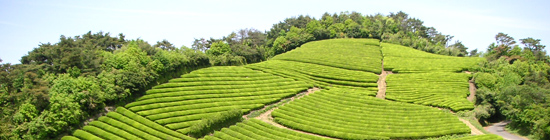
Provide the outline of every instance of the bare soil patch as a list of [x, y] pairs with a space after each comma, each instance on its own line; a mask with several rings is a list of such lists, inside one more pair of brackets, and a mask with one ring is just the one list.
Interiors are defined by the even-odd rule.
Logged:
[[[469, 80], [469, 90], [470, 94], [467, 98], [470, 102], [474, 102], [477, 88], [476, 87], [474, 81], [476, 81], [472, 78], [473, 79]], [[465, 71], [465, 73], [469, 74], [473, 74], [471, 72], [467, 71]]]
[[377, 83], [378, 83], [378, 91], [376, 97], [378, 98], [385, 99], [386, 93], [386, 86], [387, 86], [386, 82], [386, 78], [388, 74], [394, 74], [390, 71], [381, 71], [383, 72], [379, 75], [379, 79]]
[[459, 120], [466, 124], [471, 130], [471, 134], [474, 135], [483, 135], [484, 133], [479, 130], [474, 126], [467, 120], [459, 118]]

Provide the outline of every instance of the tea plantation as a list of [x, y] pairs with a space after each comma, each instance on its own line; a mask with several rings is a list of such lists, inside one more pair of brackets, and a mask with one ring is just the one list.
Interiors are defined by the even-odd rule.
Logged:
[[[471, 129], [455, 116], [440, 108], [445, 108], [456, 111], [473, 109], [473, 104], [465, 98], [469, 95], [468, 86], [471, 75], [462, 72], [483, 60], [475, 58], [451, 57], [432, 54], [399, 45], [383, 43], [376, 39], [332, 39], [307, 43], [292, 51], [278, 55], [267, 61], [243, 66], [222, 66], [199, 69], [148, 90], [145, 95], [133, 102], [108, 113], [79, 130], [74, 131], [71, 136], [66, 136], [61, 139], [204, 139], [208, 140], [229, 139], [289, 140], [304, 139], [412, 139], [432, 138], [456, 134], [470, 134]], [[285, 98], [290, 101], [270, 110], [264, 110], [268, 120], [240, 117], [253, 111], [260, 110], [267, 105], [279, 102]], [[395, 73], [387, 76], [386, 99], [377, 98], [379, 75], [385, 70]], [[500, 139], [497, 135], [464, 136], [460, 139]], [[322, 89], [315, 92], [303, 92], [314, 87]]]

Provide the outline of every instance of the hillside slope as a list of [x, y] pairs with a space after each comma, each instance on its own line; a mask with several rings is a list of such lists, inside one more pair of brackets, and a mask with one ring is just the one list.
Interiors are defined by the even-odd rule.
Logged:
[[[392, 65], [406, 62], [399, 61], [407, 57], [402, 53], [385, 53], [384, 44], [380, 45], [376, 39], [333, 39], [311, 42], [295, 50], [279, 55], [268, 61], [239, 67], [232, 66], [214, 67], [197, 70], [147, 91], [145, 96], [117, 111], [132, 115], [128, 116], [113, 112], [92, 124], [102, 123], [101, 127], [88, 127], [74, 132], [72, 136], [63, 137], [67, 139], [85, 139], [90, 138], [113, 139], [123, 138], [132, 139], [160, 139], [187, 138], [191, 127], [204, 119], [230, 110], [239, 109], [245, 113], [294, 95], [311, 87], [321, 87], [321, 91], [296, 100], [275, 110], [273, 114], [275, 121], [290, 128], [325, 136], [347, 139], [390, 139], [435, 137], [452, 134], [467, 134], [471, 130], [451, 114], [426, 106], [436, 106], [460, 110], [470, 109], [469, 104], [463, 105], [460, 99], [466, 99], [467, 92], [462, 94], [462, 90], [468, 91], [468, 86], [464, 87], [462, 81], [470, 79], [468, 74], [455, 73], [467, 68], [467, 65], [450, 69], [441, 69], [439, 73], [427, 73], [428, 75], [416, 76], [412, 74], [405, 74], [405, 70], [411, 73], [432, 71], [435, 69], [418, 69], [414, 64], [415, 69], [407, 70], [407, 65]], [[213, 136], [203, 137], [207, 139], [260, 138], [268, 131], [273, 131], [279, 137], [293, 138], [293, 136], [302, 136], [291, 131], [262, 127], [258, 125], [267, 125], [253, 121], [246, 121], [213, 133]], [[388, 93], [387, 98], [395, 101], [389, 101], [376, 98], [378, 75], [383, 71], [381, 65], [382, 59], [389, 64], [389, 69], [400, 73], [388, 76]], [[411, 56], [415, 59], [428, 59], [439, 60], [439, 57], [419, 54], [423, 56]], [[452, 61], [460, 61], [463, 59], [452, 57]], [[103, 131], [110, 131], [109, 135], [102, 135]], [[309, 134], [307, 139], [317, 139]], [[430, 86], [417, 86], [423, 83]], [[466, 60], [465, 64], [474, 63]], [[116, 131], [121, 133], [111, 133]]]
[[481, 58], [469, 57], [456, 57], [433, 54], [417, 50], [412, 48], [394, 44], [382, 43], [382, 50], [384, 57], [384, 69], [399, 74], [388, 75], [387, 80], [387, 87], [386, 98], [392, 100], [403, 102], [447, 108], [455, 111], [466, 110], [474, 109], [474, 104], [465, 98], [470, 94], [468, 89], [469, 85], [468, 81], [471, 77], [471, 74], [462, 73], [485, 59]]

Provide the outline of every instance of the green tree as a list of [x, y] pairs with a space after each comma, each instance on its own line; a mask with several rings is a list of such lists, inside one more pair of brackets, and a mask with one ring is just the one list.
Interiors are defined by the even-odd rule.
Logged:
[[231, 46], [230, 48], [229, 44], [219, 41], [220, 42], [216, 42], [211, 45], [210, 49], [206, 51], [207, 56], [208, 55], [212, 55], [216, 56], [228, 53], [231, 53]]
[[449, 44], [449, 48], [450, 48], [458, 50], [459, 53], [456, 55], [452, 55], [455, 56], [466, 56], [468, 54], [467, 50], [468, 48], [463, 45], [462, 42], [457, 40], [454, 44], [450, 45]]
[[325, 30], [324, 24], [323, 26], [320, 21], [314, 20], [313, 20], [309, 22], [306, 27], [306, 32], [313, 35], [315, 40], [319, 40], [326, 39], [330, 38], [330, 30], [329, 32], [326, 28]]
[[174, 50], [176, 49], [174, 45], [167, 40], [165, 39], [161, 41], [157, 41], [157, 43], [152, 47], [159, 48], [160, 48], [164, 50], [168, 50], [169, 51]]

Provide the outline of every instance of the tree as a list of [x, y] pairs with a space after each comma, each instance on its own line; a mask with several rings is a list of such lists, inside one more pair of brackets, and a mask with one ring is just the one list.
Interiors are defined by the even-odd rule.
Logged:
[[202, 52], [206, 52], [206, 49], [207, 51], [210, 47], [209, 41], [208, 43], [204, 38], [199, 38], [201, 39], [195, 39], [192, 45], [192, 49], [197, 50]]
[[459, 54], [456, 56], [466, 56], [468, 54], [467, 50], [468, 48], [463, 45], [462, 42], [457, 40], [454, 44], [450, 45], [449, 44], [449, 48], [457, 49], [459, 50]]
[[469, 52], [469, 56], [479, 56], [477, 47], [476, 49], [472, 50]]
[[530, 37], [522, 39], [520, 39], [521, 43], [522, 44], [526, 46], [524, 47], [534, 52], [543, 51], [546, 46], [540, 44], [540, 39], [534, 39]]
[[331, 18], [333, 17], [329, 15], [331, 14], [325, 13], [324, 13], [322, 17], [321, 22], [323, 26], [323, 28], [327, 28], [331, 26], [334, 22], [333, 18]]
[[525, 45], [525, 49], [530, 49], [528, 50], [532, 51], [535, 56], [537, 60], [543, 60], [545, 58], [546, 54], [547, 53], [543, 51], [546, 46], [545, 45], [541, 45], [540, 42], [542, 40], [538, 39], [534, 39], [530, 37], [529, 38], [521, 39], [520, 38], [521, 43]]
[[351, 19], [348, 19], [344, 22], [345, 28], [344, 32], [347, 34], [347, 37], [358, 38], [362, 37], [366, 37], [366, 35], [362, 35], [361, 32], [361, 27], [358, 23]]
[[157, 45], [156, 43], [153, 47], [158, 48], [160, 48], [164, 50], [168, 50], [169, 51], [174, 50], [176, 49], [174, 45], [165, 39], [164, 40], [159, 42], [160, 41], [157, 41]]
[[507, 34], [505, 34], [501, 32], [499, 32], [495, 37], [495, 39], [497, 43], [498, 46], [511, 46], [515, 44], [516, 42], [513, 37], [512, 37]]
[[492, 60], [500, 58], [502, 56], [510, 56], [509, 52], [515, 44], [514, 38], [508, 35], [501, 32], [496, 35], [495, 36], [496, 43], [492, 43], [488, 48], [488, 52]]
[[211, 45], [210, 49], [206, 51], [207, 56], [208, 55], [212, 55], [217, 56], [222, 54], [231, 53], [231, 48], [228, 44], [221, 41], [217, 42], [216, 42]]
[[330, 32], [326, 29], [325, 29], [324, 25], [322, 25], [320, 21], [314, 20], [313, 20], [309, 22], [306, 27], [306, 32], [313, 35], [316, 41], [317, 40], [326, 39], [330, 38]]

